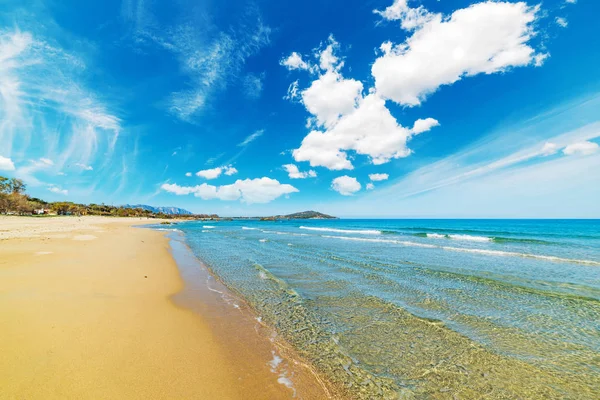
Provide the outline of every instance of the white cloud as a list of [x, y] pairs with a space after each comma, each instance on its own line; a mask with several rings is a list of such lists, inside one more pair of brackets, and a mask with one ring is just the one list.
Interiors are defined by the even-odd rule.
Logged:
[[[24, 160], [34, 142], [38, 152], [48, 154], [52, 159], [41, 159], [19, 169], [18, 175], [31, 185], [39, 185], [39, 181], [33, 174], [37, 170], [53, 166], [57, 170], [62, 170], [65, 164], [81, 163], [88, 165], [101, 154], [105, 163], [110, 163], [121, 129], [119, 118], [111, 114], [95, 94], [85, 88], [83, 74], [86, 65], [77, 56], [70, 54], [41, 37], [17, 29], [13, 30], [0, 30], [0, 148], [17, 161]], [[52, 25], [53, 21], [48, 21], [48, 26]]]
[[54, 185], [50, 185], [48, 188], [48, 190], [52, 192], [57, 194], [68, 195], [68, 190], [64, 189], [61, 189], [61, 188]]
[[[378, 165], [388, 162], [392, 159], [405, 157], [411, 154], [411, 150], [407, 148], [407, 141], [417, 133], [400, 125], [385, 106], [385, 100], [373, 93], [361, 99], [355, 109], [350, 113], [341, 117], [337, 123], [326, 131], [312, 130], [303, 140], [301, 146], [292, 153], [296, 161], [309, 161], [311, 166], [322, 166], [332, 170], [353, 169], [352, 164], [345, 153], [350, 150], [360, 154], [369, 156], [373, 164]], [[429, 126], [435, 126], [432, 122]]]
[[295, 164], [285, 164], [287, 165], [283, 165], [283, 167], [286, 171], [288, 174], [289, 178], [294, 179], [304, 179], [310, 177], [316, 177], [317, 175], [315, 171], [314, 170], [310, 170], [305, 172], [300, 172], [298, 168]]
[[[300, 92], [301, 101], [311, 115], [306, 126], [313, 129], [303, 140], [300, 147], [291, 153], [297, 162], [308, 161], [312, 167], [321, 166], [333, 170], [354, 169], [348, 155], [349, 151], [368, 156], [373, 164], [382, 164], [394, 159], [408, 156], [411, 152], [407, 147], [407, 142], [413, 136], [431, 129], [440, 124], [433, 118], [416, 120], [412, 129], [401, 126], [386, 107], [385, 100], [372, 89], [364, 96], [363, 91], [363, 84], [357, 80], [343, 78], [341, 71], [343, 60], [334, 53], [340, 45], [330, 36], [325, 47], [314, 52], [320, 64], [309, 69], [312, 74], [317, 76], [310, 86]], [[294, 83], [288, 98], [298, 97], [298, 85]]]
[[218, 178], [222, 174], [229, 176], [236, 174], [239, 171], [231, 165], [226, 165], [228, 166], [223, 166], [210, 169], [201, 170], [196, 173], [196, 176], [210, 180]]
[[453, 84], [464, 77], [502, 72], [512, 67], [541, 64], [547, 55], [537, 53], [528, 43], [536, 34], [533, 27], [540, 7], [530, 7], [524, 2], [514, 3], [486, 1], [455, 11], [450, 17], [444, 17], [440, 14], [430, 14], [420, 6], [417, 10], [406, 7], [406, 1], [397, 0], [391, 8], [379, 13], [387, 19], [401, 19], [403, 28], [415, 31], [404, 43], [394, 46], [390, 43], [382, 45], [383, 55], [376, 60], [372, 68], [372, 74], [375, 79], [375, 86], [379, 94], [402, 105], [413, 106], [420, 105], [428, 95], [436, 91], [440, 86]]
[[334, 190], [345, 196], [350, 196], [357, 192], [361, 189], [361, 185], [356, 178], [345, 175], [334, 179], [331, 186], [333, 190]]
[[260, 129], [248, 136], [241, 142], [237, 145], [240, 147], [242, 147], [246, 146], [264, 134], [264, 129]]
[[578, 142], [570, 144], [563, 149], [563, 153], [566, 155], [590, 155], [595, 153], [599, 151], [600, 146], [596, 143], [588, 141], [581, 141], [583, 142]]
[[565, 18], [561, 17], [556, 17], [555, 21], [560, 27], [565, 28], [568, 26], [568, 22]]
[[0, 156], [0, 170], [7, 171], [11, 171], [15, 170], [15, 166], [12, 160], [11, 159], [6, 157]]
[[333, 70], [327, 71], [316, 80], [312, 82], [311, 86], [301, 93], [302, 101], [306, 108], [316, 119], [317, 124], [326, 127], [330, 127], [336, 124], [341, 116], [346, 115], [354, 110], [359, 100], [362, 96], [363, 87], [362, 83], [353, 79], [345, 79], [337, 72]]
[[89, 171], [93, 170], [93, 168], [92, 166], [81, 163], [75, 163], [74, 165], [84, 170]]
[[249, 204], [256, 203], [267, 203], [283, 195], [299, 192], [296, 188], [288, 184], [281, 184], [277, 180], [266, 177], [262, 178], [239, 180], [230, 185], [216, 186], [205, 184], [189, 187], [166, 183], [161, 186], [162, 190], [179, 195], [187, 195], [191, 194], [204, 200], [217, 199], [227, 201], [232, 201], [240, 199], [241, 201]]
[[230, 166], [226, 166], [225, 168], [224, 166], [224, 174], [228, 176], [234, 175], [234, 174], [238, 173], [238, 170], [234, 167]]
[[280, 65], [287, 67], [289, 70], [300, 69], [305, 70], [309, 69], [309, 65], [303, 60], [301, 55], [296, 52], [292, 52], [289, 56], [285, 58], [280, 61]]
[[377, 173], [375, 174], [369, 174], [369, 179], [372, 181], [383, 181], [388, 179], [389, 177], [389, 175], [384, 173]]
[[209, 180], [218, 178], [221, 174], [224, 168], [220, 167], [210, 169], [202, 170], [196, 172], [196, 176], [204, 178]]
[[432, 118], [427, 118], [425, 119], [418, 119], [414, 124], [412, 130], [411, 128], [411, 133], [416, 135], [430, 130], [431, 128], [436, 127], [440, 125], [438, 121]]
[[186, 4], [172, 4], [174, 18], [160, 18], [156, 16], [162, 12], [156, 2], [141, 0], [134, 0], [121, 10], [123, 19], [131, 25], [133, 42], [139, 47], [150, 45], [157, 46], [174, 55], [178, 61], [181, 72], [187, 77], [187, 89], [172, 93], [167, 101], [168, 111], [180, 119], [189, 122], [193, 122], [198, 113], [210, 102], [214, 94], [225, 89], [234, 82], [239, 82], [239, 78], [247, 59], [269, 44], [271, 29], [263, 23], [258, 7], [250, 5], [246, 7], [234, 7], [228, 10], [228, 26], [220, 26], [219, 21], [208, 12], [205, 5], [198, 4], [191, 13]]
[[283, 99], [293, 101], [299, 97], [299, 81], [297, 80], [290, 84], [288, 88], [287, 93], [283, 98]]
[[431, 13], [422, 6], [415, 8], [411, 8], [407, 5], [408, 0], [395, 0], [393, 4], [385, 9], [384, 11], [374, 10], [374, 13], [381, 15], [385, 19], [391, 21], [399, 20], [403, 29], [410, 31], [420, 27], [435, 18], [438, 15]]
[[552, 155], [557, 153], [559, 149], [559, 147], [556, 143], [546, 142], [543, 146], [541, 150], [541, 156], [547, 156]]
[[373, 183], [367, 183], [366, 188], [368, 190], [374, 190], [375, 187]]
[[184, 175], [187, 177], [191, 177], [192, 175], [192, 173], [190, 172], [188, 172]]
[[571, 4], [576, 4], [577, 2], [577, 0], [565, 0], [566, 3]]

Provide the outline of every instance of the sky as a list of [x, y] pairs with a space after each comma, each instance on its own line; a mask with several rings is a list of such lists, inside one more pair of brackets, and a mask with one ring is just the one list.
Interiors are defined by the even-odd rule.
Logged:
[[313, 209], [342, 217], [453, 218], [600, 218], [600, 36], [593, 16], [600, 14], [600, 3], [592, 0], [502, 1], [430, 0], [307, 0], [300, 2], [228, 0], [107, 0], [102, 2], [5, 0], [0, 3], [0, 175], [24, 179], [30, 194], [48, 201], [176, 206], [195, 212], [234, 216], [272, 215]]

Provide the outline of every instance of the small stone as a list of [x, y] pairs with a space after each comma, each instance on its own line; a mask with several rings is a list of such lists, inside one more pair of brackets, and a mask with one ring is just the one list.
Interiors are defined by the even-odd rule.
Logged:
[[147, 278], [147, 274], [146, 276], [143, 277]]

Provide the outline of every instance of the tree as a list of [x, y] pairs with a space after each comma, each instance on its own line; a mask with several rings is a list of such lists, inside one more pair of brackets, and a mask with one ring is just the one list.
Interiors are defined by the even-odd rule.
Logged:
[[15, 178], [11, 178], [9, 182], [11, 193], [19, 194], [23, 194], [24, 193], [26, 189], [26, 185], [22, 180]]

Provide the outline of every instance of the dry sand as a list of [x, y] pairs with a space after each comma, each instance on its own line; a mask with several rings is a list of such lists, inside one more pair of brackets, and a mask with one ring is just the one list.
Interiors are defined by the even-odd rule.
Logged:
[[[92, 217], [33, 218], [29, 217], [0, 217], [0, 399], [245, 399], [290, 398], [290, 390], [276, 383], [277, 377], [257, 372], [251, 386], [239, 384], [243, 378], [223, 341], [200, 315], [177, 306], [171, 300], [171, 296], [181, 290], [183, 285], [163, 232], [135, 228], [130, 225], [157, 222], [147, 220]], [[261, 359], [251, 362], [245, 360], [249, 369], [255, 363], [257, 371], [268, 370]]]

